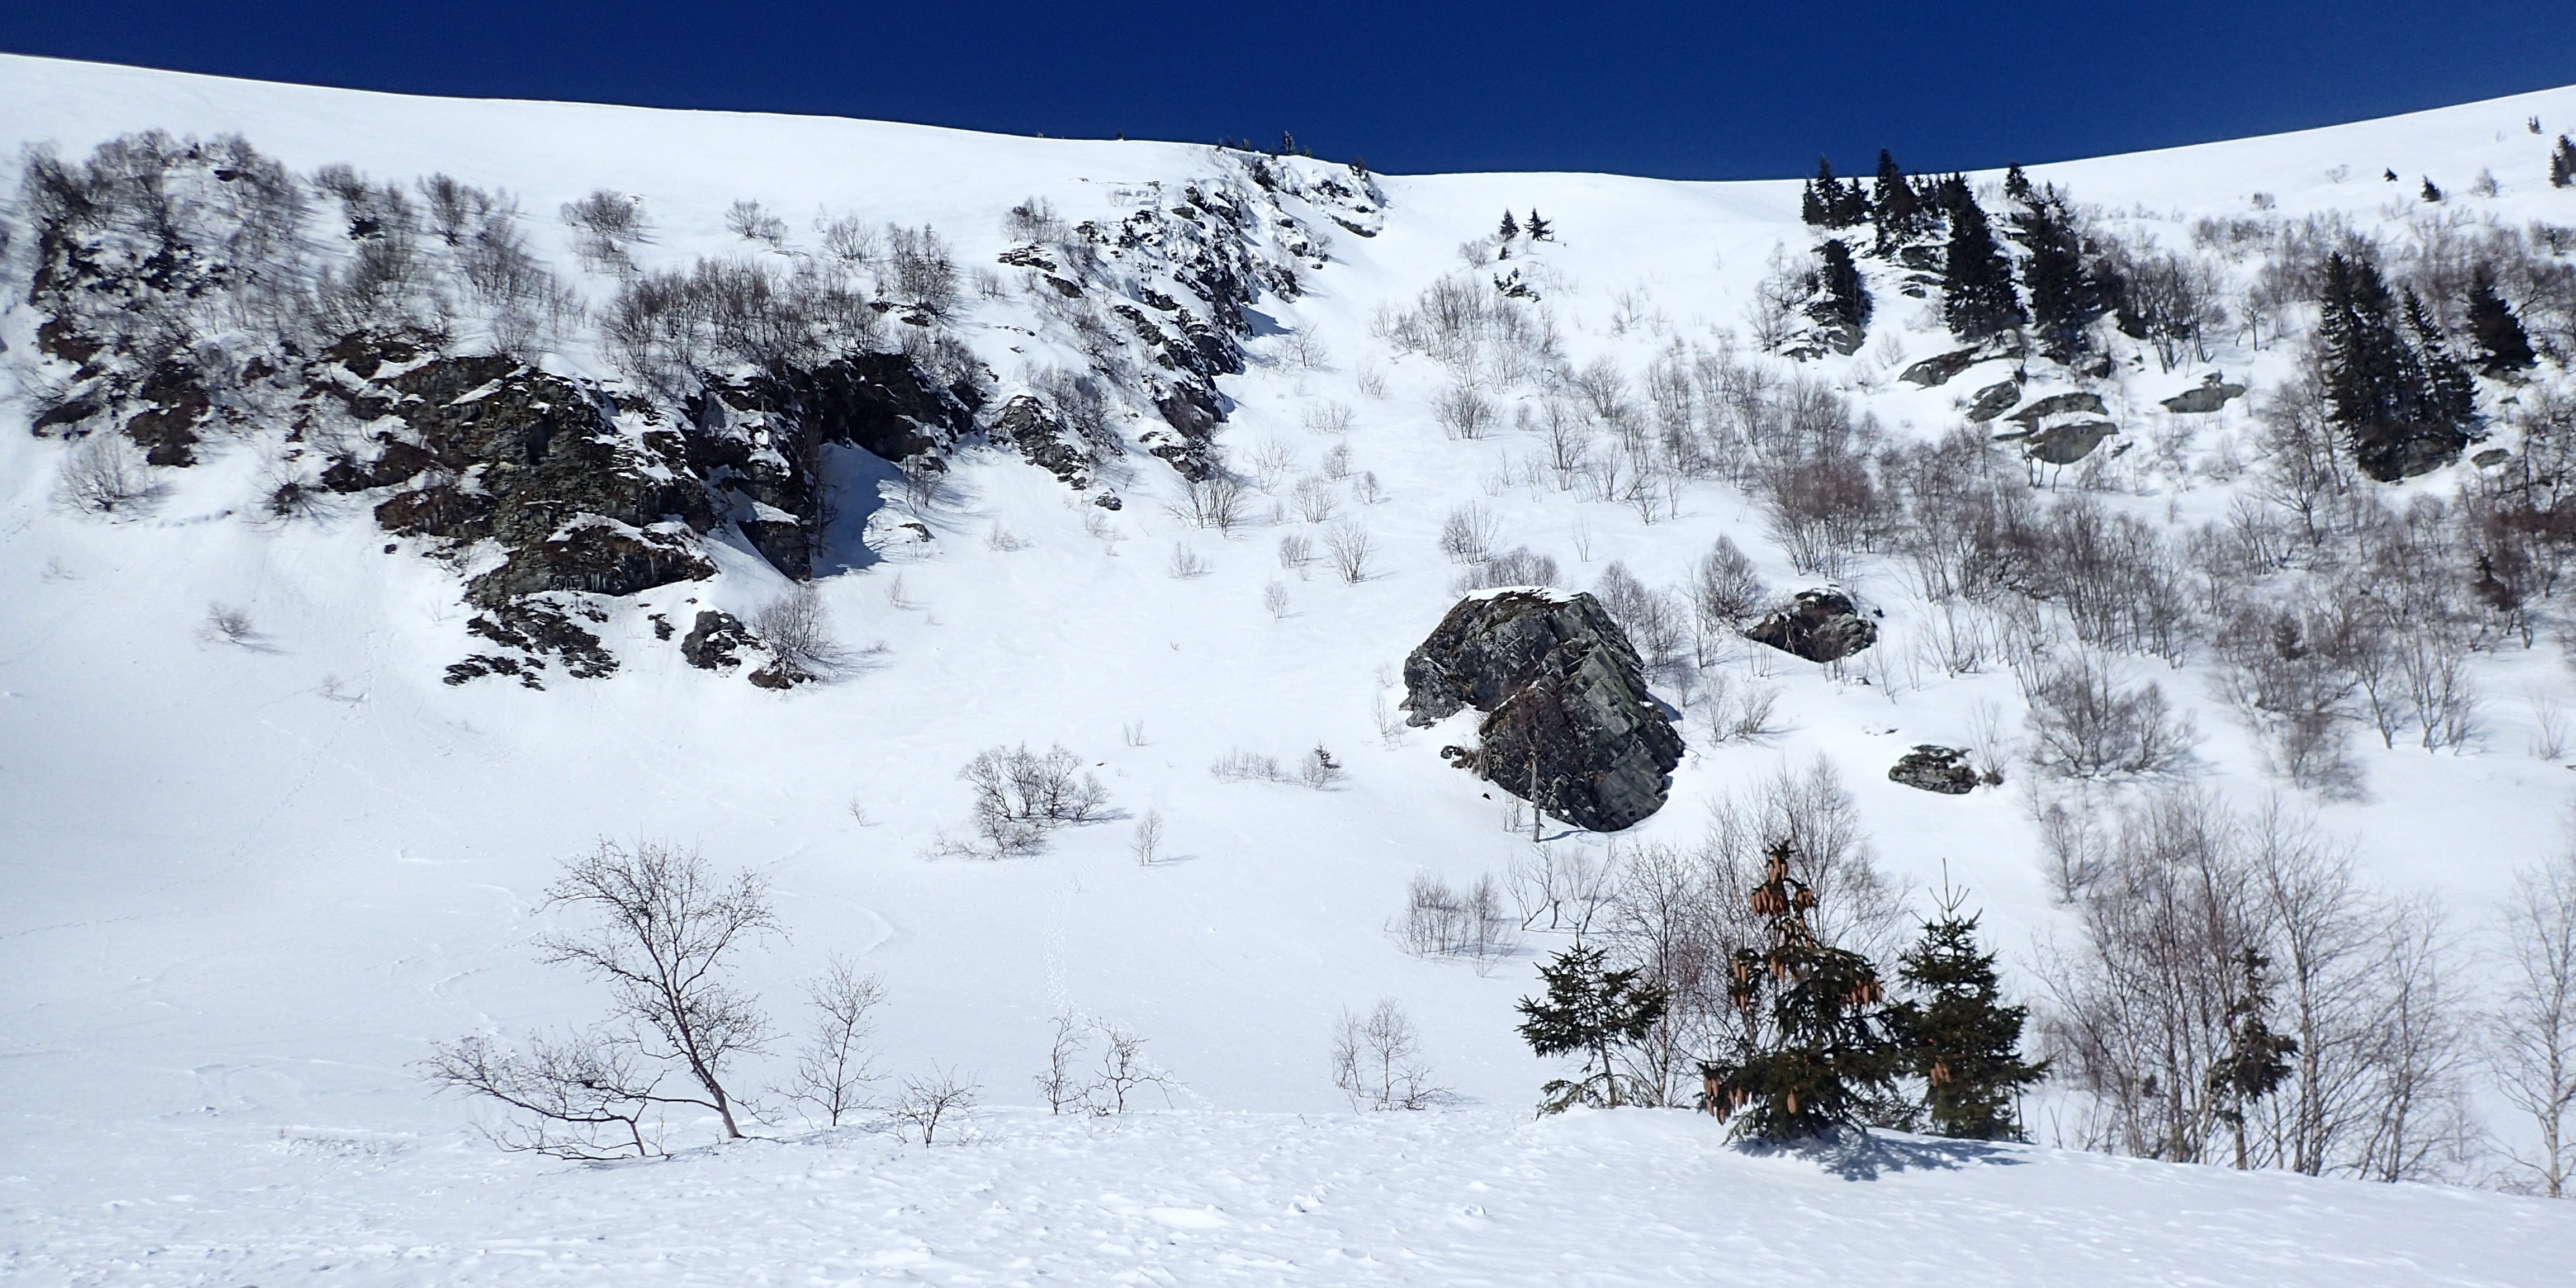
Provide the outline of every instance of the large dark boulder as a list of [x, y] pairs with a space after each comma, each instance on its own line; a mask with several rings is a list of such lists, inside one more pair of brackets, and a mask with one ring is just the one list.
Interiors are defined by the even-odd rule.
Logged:
[[1833, 662], [1853, 655], [1876, 643], [1877, 627], [1848, 596], [1837, 590], [1822, 588], [1798, 592], [1790, 603], [1770, 612], [1743, 633], [1747, 638], [1815, 662]]
[[1593, 596], [1518, 589], [1478, 594], [1459, 603], [1405, 662], [1408, 722], [1424, 726], [1470, 706], [1484, 713], [1479, 749], [1444, 751], [1472, 771], [1562, 821], [1594, 831], [1618, 831], [1649, 817], [1664, 804], [1668, 775], [1681, 760], [1682, 740], [1645, 686], [1639, 656]]

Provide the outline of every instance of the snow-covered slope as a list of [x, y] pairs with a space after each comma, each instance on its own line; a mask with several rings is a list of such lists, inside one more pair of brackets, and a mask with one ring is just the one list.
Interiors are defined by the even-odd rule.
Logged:
[[[1455, 599], [1441, 522], [1471, 500], [1586, 589], [1612, 559], [1667, 587], [1723, 532], [1780, 588], [1802, 586], [1746, 493], [1703, 479], [1654, 508], [1579, 499], [1542, 478], [1540, 434], [1511, 426], [1462, 442], [1433, 418], [1447, 376], [1375, 324], [1448, 273], [1505, 209], [1542, 211], [1557, 233], [1513, 261], [1553, 308], [1571, 366], [1605, 355], [1633, 374], [1663, 349], [1736, 327], [1774, 249], [1807, 247], [1794, 183], [1686, 184], [1592, 175], [1381, 176], [1383, 229], [1334, 238], [1300, 298], [1261, 297], [1219, 444], [1246, 473], [1267, 453], [1278, 481], [1231, 534], [1184, 523], [1179, 476], [1142, 453], [1109, 465], [1125, 508], [1110, 514], [1013, 454], [962, 448], [928, 545], [815, 583], [854, 664], [839, 680], [778, 693], [689, 667], [647, 616], [707, 604], [748, 616], [787, 584], [749, 549], [713, 542], [719, 577], [639, 593], [598, 628], [625, 664], [598, 681], [440, 683], [471, 643], [456, 573], [385, 541], [364, 512], [284, 523], [255, 508], [270, 445], [253, 434], [173, 471], [148, 515], [109, 523], [60, 504], [63, 442], [30, 434], [18, 399], [0, 424], [0, 1015], [5, 1015], [4, 1269], [28, 1282], [234, 1283], [323, 1268], [360, 1282], [913, 1277], [949, 1281], [1710, 1282], [1803, 1270], [1886, 1283], [1976, 1264], [2003, 1282], [2543, 1282], [2576, 1260], [2576, 1215], [2485, 1194], [2222, 1173], [2024, 1149], [1911, 1164], [1856, 1186], [1803, 1159], [1741, 1157], [1679, 1112], [1521, 1122], [1545, 1069], [1511, 1032], [1543, 936], [1487, 969], [1408, 957], [1387, 930], [1413, 874], [1499, 875], [1523, 850], [1500, 797], [1436, 755], [1461, 729], [1384, 731], [1398, 664]], [[888, 985], [880, 1039], [895, 1070], [970, 1069], [1000, 1105], [1030, 1105], [1055, 1014], [1095, 1015], [1145, 1035], [1185, 1117], [1084, 1128], [1008, 1111], [935, 1157], [830, 1135], [606, 1172], [494, 1156], [414, 1071], [433, 1040], [578, 1022], [598, 997], [528, 950], [556, 863], [601, 836], [669, 838], [774, 876], [789, 936], [749, 965], [779, 1005], [830, 956], [853, 956]], [[814, 209], [942, 230], [969, 268], [996, 263], [1003, 212], [1034, 193], [1072, 220], [1115, 220], [1143, 198], [1241, 165], [1192, 145], [1014, 139], [868, 122], [388, 97], [0, 56], [0, 148], [50, 144], [67, 158], [135, 130], [241, 135], [300, 173], [339, 162], [396, 182], [435, 171], [516, 194], [540, 252], [571, 274], [571, 235], [543, 214], [601, 187], [640, 196], [657, 228], [644, 268], [741, 250], [724, 214], [746, 198], [802, 222]], [[1620, 843], [1696, 837], [1712, 802], [1819, 756], [1839, 769], [1886, 871], [1903, 887], [1967, 886], [2011, 961], [2064, 925], [2020, 787], [1933, 797], [1884, 776], [1907, 746], [1972, 741], [1980, 706], [2021, 710], [2006, 668], [1949, 677], [1910, 646], [1929, 610], [1891, 561], [1863, 561], [1847, 581], [1884, 609], [1887, 645], [1833, 674], [1748, 646], [1726, 666], [1780, 687], [1781, 732], [1756, 744], [1694, 745], [1665, 810]], [[2483, 167], [2504, 181], [2480, 208], [2507, 222], [2576, 219], [2524, 120], [2576, 121], [2576, 89], [2383, 121], [2034, 171], [2179, 246], [2192, 218], [2267, 208], [2404, 225], [2419, 173], [2463, 194]], [[2557, 845], [2568, 767], [2528, 752], [2538, 713], [2576, 690], [2547, 643], [2479, 654], [2485, 737], [2444, 754], [2360, 744], [2361, 791], [2312, 804], [2390, 890], [2437, 892], [2461, 923], [2481, 923], [2517, 863]], [[979, 749], [1023, 742], [1078, 751], [1130, 819], [1161, 813], [1167, 861], [1137, 864], [1128, 821], [1065, 830], [1035, 859], [933, 858], [966, 815], [958, 768]], [[1402, 999], [1462, 1116], [1353, 1124], [1289, 1116], [1345, 1112], [1323, 1060], [1336, 1013]], [[1877, 339], [1827, 372], [1900, 439], [1955, 426], [1961, 390], [1894, 383], [1904, 365], [1954, 346], [1920, 305], [1885, 290]], [[1364, 523], [1378, 552], [1364, 581], [1281, 565], [1281, 536], [1325, 537], [1286, 504], [1291, 479], [1334, 474], [1335, 521]], [[2201, 721], [2196, 778], [2244, 804], [2278, 790], [2252, 737], [2189, 675], [2167, 684]], [[2222, 347], [2213, 362], [2120, 373], [2112, 412], [2139, 422], [2210, 370], [2265, 386], [2291, 373], [2288, 352]], [[966, 302], [955, 329], [996, 372], [1045, 355], [1031, 302], [1009, 294]], [[2179, 525], [2224, 517], [2236, 490], [2140, 470], [2116, 480], [2122, 506]], [[1213, 778], [1210, 764], [1236, 750], [1293, 760], [1321, 743], [1350, 771], [1329, 790]], [[2178, 449], [2197, 459], [2251, 443], [2242, 401]], [[241, 642], [208, 632], [210, 602], [248, 613]], [[570, 344], [556, 364], [602, 376], [597, 350]]]

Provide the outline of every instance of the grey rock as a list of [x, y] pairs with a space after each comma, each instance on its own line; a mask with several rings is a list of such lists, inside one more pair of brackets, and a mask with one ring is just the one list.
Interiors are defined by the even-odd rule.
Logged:
[[1935, 356], [1910, 365], [1899, 376], [1900, 380], [1928, 388], [1941, 385], [1981, 360], [1980, 350], [1972, 348]]
[[2036, 425], [2046, 416], [2075, 413], [2104, 414], [2106, 409], [2103, 401], [2097, 394], [2081, 391], [2073, 391], [2045, 397], [2014, 411], [2007, 418], [2028, 428]]
[[1848, 596], [1837, 590], [1822, 588], [1798, 592], [1789, 604], [1773, 611], [1744, 632], [1746, 638], [1815, 662], [1833, 662], [1861, 652], [1877, 642], [1877, 629]]
[[1640, 659], [1618, 626], [1589, 593], [1562, 597], [1534, 590], [1510, 590], [1469, 597], [1458, 604], [1405, 662], [1407, 722], [1422, 726], [1471, 706], [1484, 713], [1478, 749], [1444, 748], [1444, 755], [1560, 820], [1594, 831], [1618, 831], [1660, 810], [1683, 745], [1669, 718], [1646, 691]]
[[2246, 385], [2223, 383], [2213, 375], [2200, 386], [2175, 396], [2161, 400], [2161, 405], [2169, 411], [2185, 414], [2208, 414], [2220, 410], [2226, 402], [2244, 395], [2247, 391]]
[[2103, 441], [2119, 432], [2118, 425], [2106, 420], [2069, 421], [2022, 436], [2023, 449], [2029, 458], [2050, 465], [2072, 464], [2090, 455]]
[[1888, 776], [1892, 781], [1922, 790], [1941, 794], [1960, 795], [1968, 794], [1984, 780], [1969, 763], [1967, 752], [1963, 750], [1932, 745], [1917, 745], [1891, 768]]
[[2472, 463], [2480, 469], [2490, 469], [2504, 464], [2511, 459], [2511, 451], [2500, 447], [2486, 449], [2479, 452], [2472, 458]]
[[1966, 419], [1972, 423], [1982, 423], [1992, 420], [2014, 404], [2021, 396], [2021, 386], [2017, 381], [2005, 380], [1985, 387], [1977, 392], [1966, 414]]

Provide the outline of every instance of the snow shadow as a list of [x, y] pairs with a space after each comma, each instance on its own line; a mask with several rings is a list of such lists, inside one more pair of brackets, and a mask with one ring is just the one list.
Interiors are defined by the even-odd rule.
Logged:
[[1967, 1167], [2025, 1165], [2028, 1160], [1994, 1142], [1883, 1136], [1862, 1129], [1790, 1142], [1738, 1142], [1736, 1151], [1755, 1157], [1798, 1157], [1813, 1160], [1821, 1169], [1849, 1181], [1874, 1181], [1887, 1172], [1960, 1170]]

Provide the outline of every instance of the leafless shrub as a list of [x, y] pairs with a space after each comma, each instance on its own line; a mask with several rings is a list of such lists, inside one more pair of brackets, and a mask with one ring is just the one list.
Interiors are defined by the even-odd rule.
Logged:
[[832, 217], [818, 216], [815, 226], [827, 254], [848, 264], [861, 265], [876, 262], [881, 254], [878, 230], [876, 226], [854, 216]]
[[1301, 572], [1315, 559], [1312, 540], [1302, 535], [1292, 533], [1281, 537], [1278, 547], [1278, 556], [1281, 567]]
[[1546, 587], [1557, 583], [1559, 572], [1558, 564], [1552, 557], [1534, 553], [1523, 546], [1493, 555], [1463, 572], [1452, 584], [1452, 594], [1463, 595], [1478, 590], [1496, 587]]
[[1043, 196], [1031, 195], [1005, 213], [1002, 225], [1006, 238], [1018, 243], [1039, 244], [1058, 241], [1066, 235], [1067, 229], [1050, 201]]
[[1059, 1014], [1051, 1021], [1052, 1035], [1047, 1070], [1035, 1078], [1036, 1085], [1047, 1102], [1051, 1114], [1063, 1114], [1069, 1107], [1078, 1111], [1086, 1108], [1085, 1083], [1076, 1067], [1087, 1046], [1084, 1025], [1071, 1014]]
[[2567, 1197], [2576, 1178], [2576, 1131], [2570, 1131], [2570, 1115], [2576, 1115], [2576, 851], [2565, 852], [2518, 873], [2504, 916], [2506, 980], [2504, 1000], [2488, 1021], [2494, 1041], [2488, 1057], [2499, 1089], [2510, 1106], [2530, 1119], [2537, 1145], [2505, 1151], [2519, 1185], [2553, 1198]]
[[1367, 529], [1355, 523], [1345, 522], [1334, 525], [1328, 532], [1325, 544], [1333, 570], [1345, 583], [1356, 584], [1369, 579], [1373, 574], [1371, 559], [1374, 553], [1374, 544]]
[[982, 1087], [969, 1075], [962, 1076], [954, 1068], [902, 1080], [890, 1116], [925, 1147], [935, 1144], [935, 1136], [943, 1123], [965, 1116], [978, 1105]]
[[1461, 383], [1435, 399], [1433, 410], [1435, 421], [1451, 439], [1475, 440], [1483, 438], [1495, 422], [1496, 412], [1492, 401], [1473, 387]]
[[[1310, 432], [1334, 436], [1347, 435], [1354, 426], [1355, 416], [1352, 408], [1337, 402], [1309, 404], [1301, 413], [1301, 425]], [[1348, 459], [1345, 450], [1344, 461]]]
[[1288, 471], [1294, 468], [1296, 457], [1294, 448], [1284, 441], [1276, 438], [1266, 439], [1251, 452], [1248, 462], [1253, 472], [1254, 486], [1266, 493], [1274, 492]]
[[1168, 1107], [1175, 1081], [1142, 1054], [1146, 1039], [1117, 1026], [1103, 1023], [1093, 1026], [1102, 1039], [1102, 1053], [1098, 1073], [1088, 1089], [1092, 1112], [1104, 1115], [1128, 1113], [1130, 1100], [1149, 1088], [1162, 1094]]
[[1354, 499], [1364, 505], [1373, 505], [1385, 500], [1387, 495], [1373, 471], [1360, 471], [1352, 485]]
[[210, 603], [205, 626], [206, 637], [221, 642], [246, 646], [257, 642], [259, 637], [248, 611], [242, 607], [217, 603]]
[[996, 747], [979, 754], [958, 774], [973, 790], [970, 823], [991, 857], [1032, 853], [1042, 846], [1048, 833], [1060, 827], [1094, 821], [1107, 804], [1107, 792], [1095, 775], [1081, 771], [1079, 759], [1060, 745], [1039, 756], [1023, 745], [1015, 748]]
[[1732, 742], [1760, 742], [1776, 733], [1775, 710], [1779, 694], [1777, 686], [1736, 678], [1721, 668], [1701, 672], [1702, 690], [1700, 709], [1711, 743], [1721, 745]]
[[1141, 865], [1152, 866], [1161, 855], [1165, 831], [1163, 816], [1156, 810], [1148, 810], [1138, 822], [1133, 830], [1129, 847]]
[[[609, 984], [614, 1001], [609, 1022], [566, 1039], [533, 1041], [523, 1056], [476, 1037], [440, 1046], [426, 1069], [431, 1078], [457, 1090], [500, 1101], [511, 1118], [492, 1138], [503, 1147], [583, 1160], [659, 1153], [654, 1129], [663, 1105], [694, 1105], [717, 1113], [729, 1138], [742, 1137], [723, 1078], [732, 1058], [760, 1050], [771, 1031], [755, 997], [729, 984], [735, 956], [759, 938], [779, 932], [764, 878], [749, 872], [721, 876], [694, 851], [648, 841], [629, 848], [604, 839], [548, 887], [545, 907], [594, 912], [600, 923], [587, 932], [552, 931], [537, 939], [542, 961], [570, 965]], [[664, 1084], [676, 1076], [689, 1089], [665, 1092]]]
[[1453, 1098], [1449, 1089], [1435, 1085], [1430, 1066], [1422, 1058], [1418, 1033], [1396, 998], [1382, 998], [1365, 1019], [1345, 1009], [1336, 1023], [1330, 1057], [1334, 1085], [1348, 1096], [1355, 1110], [1408, 1111], [1427, 1109]]
[[2171, 790], [2115, 817], [2090, 843], [2100, 865], [2079, 899], [2083, 942], [2042, 962], [2054, 1003], [2043, 1029], [2061, 1073], [2088, 1097], [2092, 1113], [2076, 1127], [2085, 1145], [2177, 1161], [2220, 1161], [2317, 1173], [2339, 1172], [2386, 1180], [2429, 1179], [2449, 1170], [2464, 1132], [2464, 1031], [2439, 969], [2437, 920], [2425, 905], [2384, 899], [2359, 884], [2350, 853], [2277, 804], [2249, 818], [2231, 816], [2205, 797]]
[[2119, 773], [2164, 773], [2181, 767], [2200, 738], [2188, 713], [2173, 713], [2159, 685], [2151, 681], [2132, 687], [2122, 687], [2108, 665], [2088, 656], [2054, 666], [2026, 691], [2034, 763], [2069, 777], [2090, 778]]
[[1489, 559], [1498, 534], [1498, 528], [1490, 512], [1480, 504], [1472, 501], [1451, 511], [1444, 522], [1439, 538], [1440, 549], [1454, 563], [1473, 564]]
[[111, 432], [94, 434], [72, 445], [63, 460], [60, 493], [66, 503], [84, 512], [109, 517], [125, 515], [143, 507], [158, 494], [159, 487], [141, 453], [123, 435]]
[[814, 1011], [814, 1027], [787, 1083], [776, 1090], [786, 1098], [805, 1107], [832, 1127], [868, 1107], [864, 1089], [878, 1079], [874, 1054], [868, 1046], [874, 1030], [871, 1012], [885, 1000], [884, 986], [878, 976], [860, 973], [851, 962], [835, 958], [822, 976], [807, 985], [807, 997]]
[[1276, 620], [1283, 620], [1288, 613], [1291, 603], [1290, 593], [1285, 583], [1274, 581], [1266, 584], [1263, 593], [1263, 607]]
[[783, 595], [767, 603], [753, 614], [751, 630], [781, 664], [806, 677], [822, 679], [836, 675], [849, 661], [849, 654], [835, 640], [827, 607], [823, 603], [818, 589], [809, 583], [801, 583]]
[[1304, 785], [1319, 791], [1327, 790], [1347, 776], [1344, 767], [1334, 759], [1327, 749], [1319, 743], [1308, 755], [1300, 760], [1298, 778]]
[[1296, 780], [1273, 756], [1234, 749], [1220, 756], [1211, 764], [1210, 773], [1220, 781], [1231, 782], [1256, 781], [1285, 784]]
[[1207, 559], [1185, 543], [1175, 543], [1167, 567], [1169, 575], [1177, 579], [1194, 579], [1205, 575], [1212, 569]]
[[1733, 637], [1743, 623], [1760, 610], [1770, 595], [1748, 557], [1729, 539], [1722, 536], [1694, 565], [1689, 591], [1693, 616], [1704, 641]]
[[1483, 962], [1507, 955], [1518, 947], [1517, 924], [1505, 911], [1500, 887], [1488, 873], [1461, 891], [1430, 873], [1417, 873], [1408, 886], [1406, 908], [1395, 934], [1406, 952], [1423, 957], [1464, 957]]
[[561, 220], [575, 231], [577, 252], [598, 272], [632, 268], [626, 248], [650, 240], [640, 199], [600, 188], [578, 201], [564, 204], [560, 210]]
[[1507, 877], [1524, 930], [1567, 931], [1580, 936], [1589, 932], [1602, 909], [1614, 896], [1617, 873], [1615, 862], [1584, 846], [1539, 845], [1512, 862]]
[[724, 220], [727, 230], [744, 240], [760, 242], [784, 251], [787, 232], [786, 220], [768, 212], [758, 201], [736, 200], [728, 209]]
[[1292, 498], [1301, 518], [1308, 523], [1319, 524], [1329, 521], [1339, 501], [1338, 495], [1329, 482], [1320, 478], [1307, 478], [1299, 481], [1293, 489]]
[[2540, 759], [2554, 761], [2564, 759], [2569, 745], [2569, 729], [2566, 712], [2555, 700], [2545, 695], [2535, 693], [2529, 698], [2535, 726], [2530, 745], [2531, 753]]
[[1214, 474], [1202, 479], [1184, 479], [1182, 502], [1172, 508], [1172, 513], [1195, 527], [1229, 533], [1249, 521], [1249, 499], [1244, 482], [1230, 475]]
[[1678, 655], [1687, 630], [1681, 609], [1669, 594], [1647, 588], [1618, 560], [1604, 568], [1593, 592], [1605, 612], [1617, 623], [1650, 666], [1661, 668], [1671, 665]]
[[930, 226], [912, 229], [889, 225], [885, 233], [889, 250], [887, 269], [880, 281], [879, 291], [935, 317], [944, 317], [954, 309], [957, 299], [957, 271], [947, 242]]

